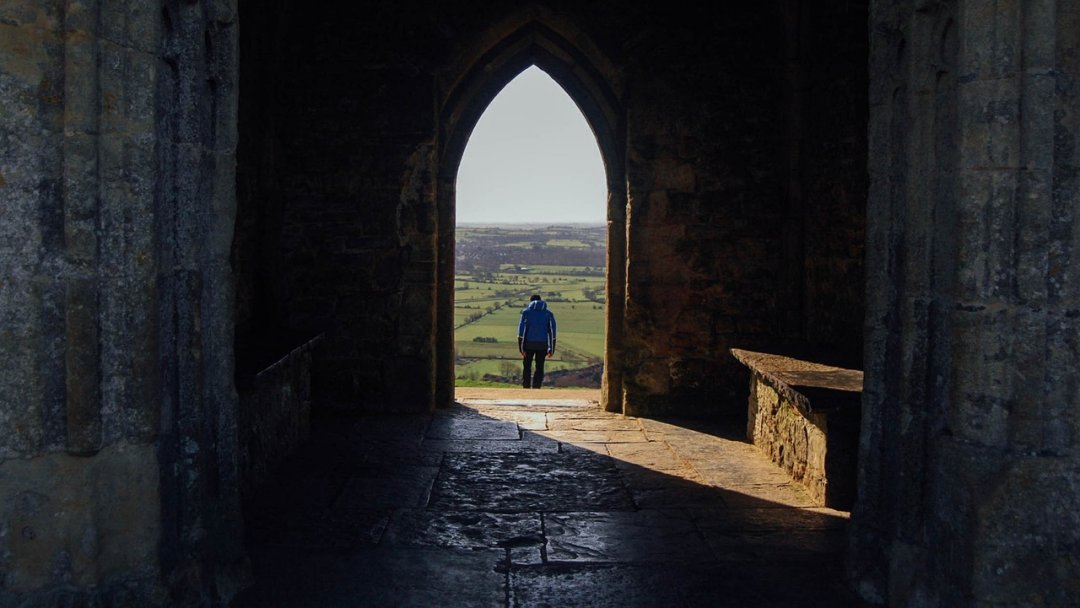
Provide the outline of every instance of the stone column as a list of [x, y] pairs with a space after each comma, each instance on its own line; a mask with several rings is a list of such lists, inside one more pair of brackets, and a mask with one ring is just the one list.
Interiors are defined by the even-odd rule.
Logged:
[[234, 384], [234, 283], [230, 257], [236, 212], [235, 154], [237, 138], [237, 12], [235, 0], [165, 1], [152, 12], [163, 20], [158, 50], [160, 57], [156, 94], [157, 160], [161, 168], [153, 186], [158, 265], [155, 290], [160, 327], [158, 333], [160, 425], [156, 448], [161, 468], [161, 509], [160, 570], [174, 597], [228, 599], [245, 582], [245, 562], [242, 551], [238, 469], [237, 399]]
[[64, 604], [93, 597], [105, 602], [125, 594], [151, 598], [160, 591], [157, 548], [160, 536], [159, 465], [154, 443], [158, 427], [157, 322], [154, 305], [157, 256], [154, 246], [155, 113], [159, 8], [134, 2], [108, 3], [92, 1], [8, 2], [0, 9], [0, 158], [0, 320], [0, 515], [0, 603]]
[[177, 598], [227, 598], [239, 580], [229, 570], [240, 563], [232, 351], [231, 275], [228, 258], [233, 222], [235, 123], [233, 89], [235, 12], [228, 1], [183, 2], [15, 1], [0, 6], [0, 215], [0, 431], [0, 605], [160, 605]]
[[893, 605], [1073, 605], [1080, 599], [1080, 565], [1074, 553], [1080, 538], [1080, 397], [1078, 389], [1076, 218], [1080, 6], [1068, 1], [1037, 0], [1029, 2], [873, 2], [871, 18], [871, 192], [868, 219], [867, 351], [859, 499], [854, 513], [850, 573], [862, 596]]

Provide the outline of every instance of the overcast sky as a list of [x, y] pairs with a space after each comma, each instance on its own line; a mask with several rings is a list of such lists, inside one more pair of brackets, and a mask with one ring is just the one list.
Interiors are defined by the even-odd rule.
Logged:
[[456, 197], [457, 223], [498, 223], [521, 222], [561, 223], [575, 222], [604, 223], [606, 219], [606, 181], [600, 153], [593, 134], [580, 110], [563, 89], [544, 72], [534, 66], [524, 71], [498, 94], [480, 118], [467, 144], [458, 173]]

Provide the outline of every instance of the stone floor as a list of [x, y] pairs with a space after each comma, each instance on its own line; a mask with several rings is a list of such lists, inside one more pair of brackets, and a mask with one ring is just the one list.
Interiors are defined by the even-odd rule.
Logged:
[[706, 425], [624, 417], [602, 411], [579, 394], [560, 391], [517, 391], [494, 395], [458, 393], [460, 405], [426, 416], [367, 416], [359, 420], [317, 419], [308, 448], [260, 493], [248, 514], [248, 544], [256, 584], [236, 598], [234, 607], [307, 606], [733, 606], [858, 606], [840, 583], [840, 563], [847, 513], [810, 507], [808, 496], [735, 431]]

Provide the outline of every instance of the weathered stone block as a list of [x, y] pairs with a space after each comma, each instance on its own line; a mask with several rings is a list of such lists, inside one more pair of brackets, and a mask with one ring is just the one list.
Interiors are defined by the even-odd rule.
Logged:
[[989, 79], [1013, 76], [1022, 67], [1023, 45], [1022, 28], [1016, 26], [1023, 22], [1023, 7], [1027, 4], [1018, 0], [1009, 0], [999, 4], [982, 4], [965, 6], [961, 14], [961, 26], [965, 34], [960, 52], [964, 60], [960, 66], [961, 74], [970, 77]]
[[0, 463], [0, 514], [9, 533], [1, 540], [0, 554], [5, 590], [18, 593], [64, 584], [105, 587], [125, 581], [142, 579], [152, 588], [158, 576], [157, 548], [160, 534], [160, 508], [158, 500], [158, 463], [153, 445], [119, 445], [106, 448], [89, 458], [55, 454], [25, 459], [10, 459]]
[[961, 137], [961, 168], [997, 168], [1016, 167], [1022, 164], [1020, 131], [1021, 79], [1015, 76], [1007, 79], [981, 80], [962, 83], [959, 87], [959, 114], [963, 129]]
[[997, 307], [972, 306], [970, 311], [962, 308], [952, 315], [953, 327], [953, 368], [954, 376], [953, 407], [949, 417], [949, 425], [953, 433], [977, 444], [1004, 447], [1007, 442], [1009, 412], [1015, 403], [1012, 386], [1013, 369], [1008, 356], [1013, 329], [1012, 320], [1007, 310]]
[[[1027, 458], [1011, 464], [993, 487], [980, 492], [974, 522], [978, 533], [974, 549], [974, 569], [973, 592], [978, 600], [989, 604], [1034, 605], [1071, 605], [1080, 602], [1080, 562], [1075, 549], [1080, 542], [1080, 514], [1075, 507], [1080, 501], [1080, 467], [1064, 458]], [[1049, 578], [1062, 584], [1033, 587], [1029, 581]]]
[[67, 286], [65, 310], [66, 314], [66, 335], [67, 343], [65, 356], [66, 366], [67, 424], [68, 452], [78, 455], [88, 455], [97, 451], [102, 446], [102, 437], [99, 340], [99, 314], [98, 287], [92, 279], [70, 279]]
[[1006, 300], [1010, 295], [1014, 273], [1013, 254], [1014, 241], [1013, 226], [1016, 219], [1015, 195], [1017, 185], [1015, 172], [1007, 170], [965, 171], [961, 177], [961, 191], [958, 206], [958, 298], [962, 301], [974, 302]]

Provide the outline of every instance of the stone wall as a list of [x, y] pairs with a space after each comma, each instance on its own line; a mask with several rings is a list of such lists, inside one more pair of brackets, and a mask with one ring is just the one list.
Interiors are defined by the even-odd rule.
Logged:
[[154, 152], [157, 15], [124, 7], [105, 12], [96, 2], [68, 11], [63, 2], [9, 2], [0, 7], [0, 198], [3, 208], [0, 229], [0, 397], [0, 603], [49, 594], [43, 602], [96, 593], [154, 593], [158, 579], [158, 459], [153, 444], [158, 427], [156, 318], [145, 312], [155, 308], [154, 179], [158, 169]]
[[863, 345], [865, 228], [868, 185], [867, 159], [868, 83], [867, 59], [869, 52], [867, 36], [868, 1], [856, 2], [800, 2], [799, 22], [800, 58], [796, 66], [801, 91], [798, 97], [798, 133], [790, 138], [798, 141], [798, 182], [790, 188], [791, 206], [801, 208], [804, 258], [802, 284], [799, 336], [815, 361], [828, 361], [836, 365], [862, 369]]
[[894, 605], [1076, 605], [1080, 599], [1080, 510], [1080, 397], [1076, 380], [1078, 361], [1077, 160], [1080, 57], [1080, 5], [1066, 1], [986, 3], [875, 1], [871, 19], [871, 190], [868, 224], [867, 348], [859, 496], [854, 515], [850, 571], [863, 596]]
[[805, 487], [818, 506], [826, 506], [827, 477], [825, 467], [827, 448], [828, 418], [824, 413], [804, 411], [792, 394], [769, 382], [759, 374], [753, 373], [748, 406], [747, 438], [757, 446], [796, 481]]
[[629, 239], [624, 369], [627, 411], [648, 415], [667, 413], [739, 416], [745, 390], [737, 363], [725, 354], [731, 346], [795, 352], [829, 352], [829, 360], [858, 366], [861, 337], [862, 294], [862, 226], [866, 192], [865, 161], [865, 3], [782, 3], [713, 9], [679, 7], [680, 19], [652, 21], [644, 28], [650, 39], [671, 41], [637, 57], [626, 71], [628, 120]]
[[251, 261], [241, 274], [241, 313], [246, 324], [238, 342], [241, 354], [252, 349], [243, 340], [268, 333], [326, 333], [315, 380], [325, 402], [377, 410], [420, 410], [433, 407], [435, 247], [432, 178], [433, 105], [432, 44], [438, 37], [421, 15], [435, 8], [401, 7], [395, 4], [352, 3], [327, 11], [292, 10], [286, 1], [269, 12], [261, 2], [243, 2], [239, 10], [252, 24], [244, 30], [247, 74], [241, 120], [241, 229], [236, 256]]
[[788, 260], [781, 236], [786, 219], [785, 180], [785, 92], [782, 31], [775, 12], [765, 5], [741, 4], [720, 9], [705, 5], [660, 17], [645, 10], [628, 16], [653, 42], [648, 51], [637, 53], [626, 74], [628, 118], [628, 244], [625, 341], [622, 361], [625, 411], [636, 415], [707, 414], [733, 410], [746, 388], [737, 379], [740, 366], [726, 355], [731, 346], [757, 347], [776, 339], [779, 277]]
[[163, 604], [170, 592], [174, 604], [227, 595], [235, 577], [224, 572], [241, 561], [235, 480], [235, 398], [232, 386], [229, 244], [232, 235], [233, 43], [230, 34], [235, 15], [227, 2], [16, 2], [0, 6], [0, 308], [0, 522], [0, 603], [148, 605]]
[[240, 0], [238, 8], [244, 27], [240, 28], [239, 45], [240, 57], [250, 59], [239, 64], [238, 138], [236, 154], [236, 219], [231, 256], [236, 282], [235, 317], [235, 352], [238, 377], [250, 376], [271, 363], [274, 356], [291, 347], [296, 338], [305, 334], [291, 334], [284, 323], [277, 278], [282, 270], [280, 239], [282, 232], [282, 195], [279, 180], [282, 118], [273, 100], [280, 99], [288, 85], [279, 66], [286, 62], [285, 45], [278, 42], [287, 39], [292, 8], [290, 0], [261, 1], [256, 9], [249, 9], [246, 1]]

